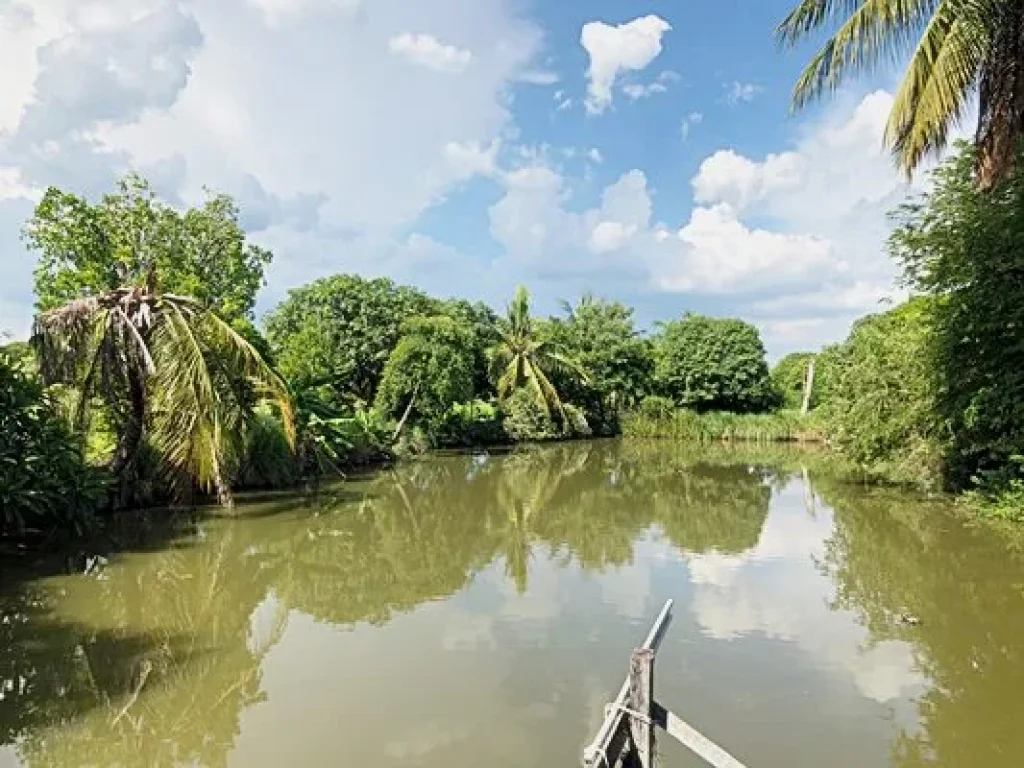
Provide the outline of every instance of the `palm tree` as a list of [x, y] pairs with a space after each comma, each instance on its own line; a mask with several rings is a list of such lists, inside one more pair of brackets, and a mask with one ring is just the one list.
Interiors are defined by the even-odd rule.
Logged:
[[794, 108], [800, 108], [823, 94], [834, 91], [851, 71], [868, 70], [916, 42], [906, 74], [898, 90], [885, 132], [885, 144], [894, 154], [898, 168], [910, 175], [928, 154], [935, 155], [946, 146], [950, 130], [963, 117], [972, 96], [977, 88], [979, 113], [976, 131], [978, 184], [987, 189], [1004, 177], [1013, 165], [1017, 145], [1024, 131], [1024, 5], [1018, 0], [801, 0], [775, 33], [782, 43], [792, 46], [828, 23], [841, 20], [841, 26], [811, 61], [798, 80], [793, 97]]
[[32, 342], [39, 356], [44, 381], [71, 385], [79, 392], [75, 421], [82, 422], [95, 402], [104, 403], [120, 432], [110, 467], [120, 486], [115, 506], [126, 506], [133, 492], [135, 470], [144, 440], [156, 450], [170, 488], [180, 497], [194, 485], [205, 491], [216, 491], [220, 502], [231, 506], [230, 472], [232, 459], [237, 456], [254, 403], [263, 399], [277, 404], [290, 442], [294, 440], [293, 414], [287, 386], [253, 346], [208, 307], [190, 298], [154, 291], [150, 288], [125, 288], [78, 300], [36, 316]]
[[498, 324], [499, 342], [488, 351], [493, 371], [498, 378], [497, 391], [500, 402], [506, 402], [519, 388], [525, 388], [533, 394], [538, 405], [550, 416], [556, 414], [564, 422], [565, 416], [564, 405], [557, 391], [549, 379], [547, 371], [562, 371], [577, 375], [585, 379], [586, 375], [582, 368], [551, 341], [539, 338], [530, 312], [528, 290], [520, 285], [508, 308], [506, 318], [500, 319]]

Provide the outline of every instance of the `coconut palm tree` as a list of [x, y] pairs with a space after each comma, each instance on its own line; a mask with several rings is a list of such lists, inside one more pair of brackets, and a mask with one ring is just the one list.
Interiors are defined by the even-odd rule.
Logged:
[[978, 183], [985, 189], [1000, 180], [1012, 166], [1018, 143], [1024, 131], [1024, 4], [1018, 0], [802, 0], [777, 29], [777, 38], [792, 46], [826, 25], [839, 21], [840, 27], [818, 52], [797, 81], [793, 99], [794, 108], [800, 108], [825, 93], [834, 91], [850, 72], [870, 70], [885, 59], [913, 46], [909, 67], [897, 93], [886, 127], [885, 143], [894, 154], [898, 168], [910, 175], [926, 156], [936, 154], [946, 146], [950, 130], [963, 117], [974, 93], [978, 93], [978, 121], [976, 129]]
[[115, 506], [126, 506], [133, 493], [136, 466], [144, 441], [154, 448], [162, 464], [163, 475], [171, 489], [181, 497], [195, 485], [204, 491], [216, 491], [220, 503], [231, 506], [230, 471], [255, 403], [263, 399], [277, 404], [290, 440], [294, 435], [292, 408], [286, 384], [243, 337], [205, 305], [188, 297], [156, 292], [150, 287], [126, 288], [76, 300], [36, 317], [32, 342], [39, 356], [41, 374], [46, 382], [67, 384], [78, 390], [77, 421], [84, 421], [93, 403], [104, 403], [119, 433], [110, 468], [120, 486]]
[[508, 308], [506, 317], [499, 320], [498, 331], [500, 339], [489, 352], [492, 369], [498, 380], [497, 387], [499, 401], [506, 402], [519, 388], [525, 388], [533, 394], [538, 405], [550, 415], [556, 415], [564, 421], [565, 415], [564, 405], [557, 391], [548, 377], [547, 371], [567, 371], [585, 379], [586, 375], [578, 363], [572, 360], [553, 342], [539, 338], [536, 327], [530, 314], [529, 295], [526, 287], [520, 286]]

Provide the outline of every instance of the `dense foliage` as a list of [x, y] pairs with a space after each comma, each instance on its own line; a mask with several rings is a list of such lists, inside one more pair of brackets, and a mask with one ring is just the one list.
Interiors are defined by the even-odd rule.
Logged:
[[473, 332], [449, 316], [411, 318], [403, 324], [401, 337], [386, 363], [376, 397], [376, 406], [386, 416], [400, 418], [407, 417], [436, 426], [455, 404], [471, 400], [474, 394], [474, 377]]
[[29, 530], [42, 531], [59, 527], [66, 527], [79, 532], [92, 521], [103, 491], [103, 476], [85, 463], [81, 438], [75, 436], [59, 413], [57, 405], [35, 378], [26, 372], [4, 352], [0, 351], [0, 505], [0, 537], [7, 533], [24, 533]]
[[834, 374], [835, 384], [826, 408], [829, 436], [834, 445], [867, 469], [888, 479], [934, 486], [941, 475], [940, 433], [934, 410], [936, 393], [930, 346], [932, 300], [919, 298], [886, 313], [867, 317], [857, 322], [838, 355]]
[[752, 412], [766, 409], [773, 404], [774, 396], [762, 342], [756, 328], [742, 320], [714, 318], [688, 313], [682, 319], [663, 324], [654, 342], [655, 377], [660, 393], [672, 399], [677, 405], [699, 411], [722, 410], [737, 412]]
[[143, 179], [130, 175], [120, 182], [117, 191], [94, 204], [76, 195], [51, 187], [43, 196], [25, 230], [26, 243], [40, 255], [35, 272], [35, 289], [38, 309], [49, 311], [76, 299], [98, 295], [129, 286], [147, 286], [150, 291], [190, 296], [229, 321], [249, 315], [264, 279], [264, 270], [271, 260], [271, 253], [248, 242], [238, 220], [239, 209], [230, 197], [212, 194], [201, 207], [180, 212], [157, 198]]
[[410, 317], [435, 313], [438, 304], [416, 289], [396, 285], [388, 279], [364, 279], [357, 276], [339, 275], [318, 280], [289, 292], [288, 297], [266, 319], [267, 336], [281, 372], [300, 388], [315, 388], [327, 403], [340, 408], [349, 408], [358, 403], [372, 403], [383, 375], [384, 367], [400, 336], [402, 323]]
[[957, 154], [935, 172], [932, 193], [898, 210], [898, 227], [891, 240], [893, 253], [905, 268], [912, 288], [933, 298], [930, 356], [935, 393], [935, 418], [946, 436], [943, 447], [947, 483], [957, 490], [978, 482], [1000, 485], [1020, 474], [1016, 457], [1024, 455], [1024, 173], [1017, 169], [992, 192], [980, 192], [973, 183], [974, 150], [962, 143]]
[[556, 370], [554, 376], [556, 385], [566, 398], [581, 408], [594, 431], [600, 434], [616, 434], [619, 428], [618, 419], [621, 411], [635, 407], [650, 390], [653, 371], [653, 358], [650, 342], [642, 337], [635, 327], [632, 309], [618, 302], [605, 301], [587, 294], [574, 306], [566, 305], [566, 318], [554, 318], [546, 328], [547, 333], [571, 359], [576, 360], [588, 376], [567, 375]]

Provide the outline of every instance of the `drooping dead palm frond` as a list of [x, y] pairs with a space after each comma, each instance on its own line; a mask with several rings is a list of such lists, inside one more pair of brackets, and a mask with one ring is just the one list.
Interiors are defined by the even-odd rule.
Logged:
[[1024, 7], [1020, 0], [802, 0], [776, 31], [782, 44], [793, 45], [829, 24], [838, 23], [838, 29], [812, 59], [796, 83], [793, 106], [799, 108], [838, 88], [850, 74], [872, 70], [886, 60], [896, 61], [911, 49], [909, 67], [896, 95], [884, 138], [900, 169], [910, 175], [927, 156], [937, 154], [946, 146], [951, 129], [963, 118], [976, 88], [980, 88], [979, 119], [977, 131], [979, 184], [988, 187], [1003, 177], [1012, 163], [1024, 125]]
[[205, 491], [216, 491], [222, 502], [230, 503], [230, 478], [255, 401], [264, 400], [277, 404], [290, 443], [294, 444], [294, 420], [287, 385], [244, 338], [208, 308], [190, 298], [168, 294], [154, 294], [142, 289], [127, 289], [78, 300], [37, 317], [32, 340], [39, 354], [42, 374], [48, 382], [69, 384], [79, 389], [78, 415], [83, 418], [92, 402], [102, 402], [115, 414], [120, 434], [111, 469], [126, 480], [146, 434], [163, 462], [167, 484], [182, 497], [193, 483]]

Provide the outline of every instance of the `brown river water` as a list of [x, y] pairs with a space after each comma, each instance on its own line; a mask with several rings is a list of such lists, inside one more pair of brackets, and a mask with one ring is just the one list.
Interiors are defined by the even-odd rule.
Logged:
[[[752, 768], [807, 766], [1024, 766], [1024, 539], [963, 522], [945, 501], [845, 484], [832, 475], [821, 455], [788, 451], [714, 450], [661, 442], [608, 441], [555, 446], [506, 455], [438, 455], [326, 488], [314, 495], [251, 495], [230, 515], [216, 511], [129, 525], [103, 562], [74, 558], [65, 567], [6, 573], [0, 585], [0, 766], [350, 766], [443, 768], [574, 766], [626, 673], [630, 652], [666, 599], [675, 599], [675, 618], [657, 657], [657, 698]], [[702, 765], [662, 735], [661, 766]]]

